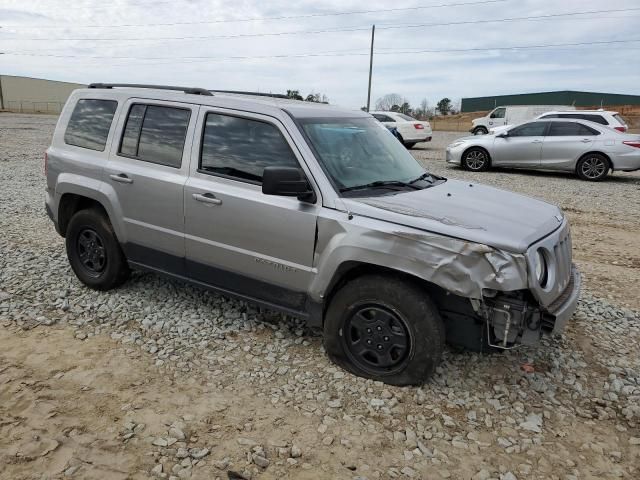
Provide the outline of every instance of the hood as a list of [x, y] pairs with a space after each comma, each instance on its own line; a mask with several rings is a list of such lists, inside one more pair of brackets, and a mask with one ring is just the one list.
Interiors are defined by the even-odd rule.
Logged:
[[448, 180], [442, 184], [421, 190], [403, 192], [396, 195], [353, 198], [343, 198], [345, 206], [351, 214], [364, 216], [418, 229], [487, 245], [497, 248], [520, 253], [525, 251], [532, 243], [546, 236], [561, 226], [563, 215], [559, 208], [546, 202], [522, 195], [483, 185], [455, 180]]

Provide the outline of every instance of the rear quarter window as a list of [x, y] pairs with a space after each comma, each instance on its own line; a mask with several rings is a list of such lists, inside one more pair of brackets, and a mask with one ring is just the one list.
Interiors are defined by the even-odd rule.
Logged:
[[68, 122], [64, 137], [65, 143], [71, 145], [98, 151], [104, 151], [107, 139], [118, 103], [117, 101], [111, 100], [85, 99], [80, 99], [77, 103]]

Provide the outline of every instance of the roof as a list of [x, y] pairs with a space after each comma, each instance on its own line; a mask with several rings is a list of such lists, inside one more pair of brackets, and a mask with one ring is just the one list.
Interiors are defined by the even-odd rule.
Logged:
[[263, 110], [269, 107], [287, 112], [295, 118], [350, 117], [369, 117], [368, 113], [357, 110], [350, 110], [326, 104], [289, 99], [242, 92], [235, 93], [184, 87], [148, 86], [123, 86], [104, 84], [95, 84], [93, 88], [80, 89], [76, 91], [83, 96], [92, 95], [99, 91], [101, 96], [129, 98], [133, 97], [172, 101], [237, 109], [251, 111], [258, 106]]

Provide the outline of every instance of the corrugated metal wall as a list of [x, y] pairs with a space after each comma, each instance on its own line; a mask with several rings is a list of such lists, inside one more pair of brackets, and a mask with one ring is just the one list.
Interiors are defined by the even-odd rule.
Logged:
[[640, 105], [640, 95], [626, 95], [607, 93], [590, 92], [568, 91], [557, 91], [555, 92], [546, 92], [511, 95], [505, 95], [486, 97], [463, 98], [461, 104], [461, 112], [469, 112], [491, 110], [497, 106], [506, 105], [574, 105], [578, 107], [599, 106]]
[[71, 92], [76, 89], [85, 87], [85, 85], [73, 83], [16, 76], [0, 75], [0, 109], [26, 113], [59, 113]]

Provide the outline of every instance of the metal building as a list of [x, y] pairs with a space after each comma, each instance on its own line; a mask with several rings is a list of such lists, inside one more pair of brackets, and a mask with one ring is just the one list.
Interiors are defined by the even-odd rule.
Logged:
[[629, 95], [609, 93], [570, 91], [554, 91], [552, 92], [547, 92], [492, 96], [484, 97], [463, 98], [461, 102], [461, 112], [467, 112], [484, 111], [491, 110], [498, 106], [513, 105], [573, 105], [577, 107], [601, 107], [628, 105], [640, 105], [640, 95]]
[[86, 85], [27, 77], [4, 75], [0, 75], [0, 110], [6, 110], [14, 112], [31, 113], [59, 113], [71, 92], [78, 88], [82, 88]]

